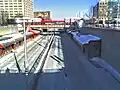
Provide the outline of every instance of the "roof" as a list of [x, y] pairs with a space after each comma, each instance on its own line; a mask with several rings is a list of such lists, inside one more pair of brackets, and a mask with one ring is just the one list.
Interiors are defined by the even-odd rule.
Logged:
[[86, 35], [82, 35], [78, 36], [77, 33], [79, 32], [73, 32], [71, 33], [75, 36], [73, 37], [77, 39], [75, 40], [77, 40], [81, 43], [83, 44], [87, 44], [91, 41], [101, 40], [102, 39], [98, 37], [90, 34]]

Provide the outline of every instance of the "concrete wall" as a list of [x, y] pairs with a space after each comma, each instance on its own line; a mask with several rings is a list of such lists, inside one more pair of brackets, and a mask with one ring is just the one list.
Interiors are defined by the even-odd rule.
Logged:
[[81, 33], [88, 33], [98, 36], [102, 39], [102, 49], [101, 56], [105, 61], [111, 65], [117, 70], [120, 72], [120, 31], [116, 30], [109, 29], [105, 29], [91, 28], [81, 28], [80, 31], [81, 29]]

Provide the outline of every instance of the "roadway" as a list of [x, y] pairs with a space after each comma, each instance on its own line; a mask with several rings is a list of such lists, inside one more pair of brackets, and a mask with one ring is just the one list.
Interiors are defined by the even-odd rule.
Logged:
[[[27, 61], [25, 61], [26, 63], [27, 70], [29, 71], [34, 63], [38, 56], [41, 52], [46, 44], [48, 39], [51, 37], [49, 36], [43, 36], [41, 35], [39, 36], [33, 40], [28, 42], [27, 45]], [[5, 71], [8, 67], [11, 71], [14, 70], [12, 71], [17, 71], [18, 73], [18, 71], [15, 60], [14, 53], [11, 53], [5, 56], [0, 59], [1, 63], [0, 61], [0, 67], [1, 71]], [[14, 51], [15, 53], [16, 58], [17, 56], [17, 60], [21, 70], [24, 72], [24, 46], [20, 46]]]
[[44, 65], [42, 74], [39, 77], [38, 83], [37, 90], [120, 90], [120, 83], [119, 83], [107, 72], [100, 68], [95, 67], [94, 65], [90, 63], [81, 51], [79, 47], [67, 34], [63, 33], [63, 34], [56, 36], [53, 43], [49, 53], [46, 60], [45, 65]]

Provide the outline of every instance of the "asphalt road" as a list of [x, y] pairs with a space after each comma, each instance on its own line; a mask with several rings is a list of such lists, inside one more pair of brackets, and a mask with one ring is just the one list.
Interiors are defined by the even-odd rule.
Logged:
[[102, 40], [102, 48], [101, 55], [102, 55], [101, 57], [114, 68], [119, 72], [120, 72], [120, 38], [119, 40], [120, 36], [120, 31], [111, 29], [105, 29], [91, 28], [82, 28], [80, 29], [81, 33], [88, 34], [88, 33], [91, 34], [95, 35], [101, 38]]
[[[120, 90], [120, 83], [117, 82], [109, 73], [105, 71], [101, 68], [97, 68], [87, 60], [87, 59], [81, 51], [78, 45], [66, 34], [61, 34], [59, 40], [55, 41], [57, 40], [55, 39], [54, 43], [58, 42], [60, 44], [53, 44], [43, 69], [43, 73], [40, 76], [38, 81], [38, 85], [37, 90]], [[62, 40], [61, 41], [61, 42], [58, 41]], [[60, 52], [60, 53], [57, 52], [61, 51]]]

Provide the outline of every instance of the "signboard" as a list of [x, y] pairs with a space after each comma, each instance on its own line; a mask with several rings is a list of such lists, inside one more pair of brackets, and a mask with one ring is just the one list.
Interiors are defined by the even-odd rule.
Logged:
[[50, 11], [45, 11], [41, 12], [34, 12], [34, 18], [41, 18], [45, 20], [50, 20], [51, 18]]

